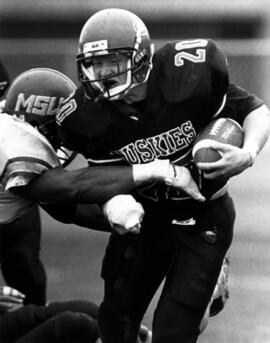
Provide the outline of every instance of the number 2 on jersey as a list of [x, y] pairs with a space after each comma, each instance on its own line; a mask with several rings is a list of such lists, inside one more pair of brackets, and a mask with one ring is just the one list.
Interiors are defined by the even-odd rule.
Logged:
[[[208, 41], [204, 39], [196, 39], [198, 40], [181, 41], [177, 43], [176, 42], [175, 48], [178, 52], [175, 56], [175, 66], [179, 67], [180, 66], [184, 65], [185, 60], [188, 60], [194, 63], [201, 63], [205, 62], [206, 58], [206, 50], [200, 48], [206, 47], [208, 43]], [[180, 51], [180, 50], [189, 49], [195, 49], [193, 48], [197, 48], [194, 53], [193, 51], [192, 53], [184, 51]]]

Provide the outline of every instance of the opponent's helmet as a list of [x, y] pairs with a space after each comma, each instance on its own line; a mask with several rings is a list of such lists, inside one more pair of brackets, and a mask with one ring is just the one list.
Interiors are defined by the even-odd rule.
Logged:
[[45, 68], [34, 68], [24, 72], [15, 78], [7, 92], [4, 112], [16, 116], [22, 120], [28, 122], [37, 129], [43, 135], [47, 138], [57, 152], [63, 165], [67, 165], [75, 155], [66, 149], [61, 147], [61, 141], [57, 131], [56, 118], [56, 114], [62, 102], [72, 94], [76, 90], [76, 86], [67, 76], [56, 70]]
[[[79, 81], [83, 84], [87, 97], [115, 100], [126, 94], [132, 88], [147, 81], [152, 66], [153, 46], [150, 41], [150, 37], [147, 28], [141, 19], [131, 12], [123, 9], [112, 8], [99, 11], [89, 18], [82, 30], [80, 35], [77, 59]], [[128, 56], [127, 63], [125, 72], [127, 77], [125, 85], [108, 86], [110, 77], [97, 79], [94, 74], [92, 62], [93, 57], [108, 55], [110, 54], [123, 55]]]

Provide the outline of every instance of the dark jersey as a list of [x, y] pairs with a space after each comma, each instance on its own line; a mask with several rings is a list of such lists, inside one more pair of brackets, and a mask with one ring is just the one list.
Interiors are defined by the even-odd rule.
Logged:
[[[59, 112], [58, 119], [61, 134], [65, 145], [69, 148], [83, 154], [90, 164], [101, 164], [112, 163], [129, 164], [149, 162], [156, 158], [163, 159], [169, 159], [176, 164], [189, 166], [202, 187], [202, 183], [199, 179], [198, 172], [192, 163], [191, 151], [194, 140], [199, 131], [223, 110], [223, 115], [230, 116], [242, 124], [245, 115], [262, 104], [259, 100], [241, 90], [239, 97], [241, 98], [241, 112], [239, 116], [237, 112], [239, 101], [237, 88], [229, 85], [227, 65], [226, 58], [211, 40], [198, 39], [189, 41], [169, 42], [156, 52], [153, 59], [153, 67], [147, 85], [147, 95], [145, 100], [140, 102], [129, 105], [122, 101], [102, 101], [95, 103], [85, 97], [82, 87], [77, 90], [74, 96]], [[161, 197], [176, 199], [182, 199], [184, 195], [169, 188], [160, 190], [161, 185], [155, 185], [140, 191], [143, 195], [150, 199], [157, 200]], [[209, 182], [205, 189], [209, 188], [209, 194], [213, 193], [212, 187], [214, 183]], [[247, 105], [245, 100], [248, 95], [250, 99]], [[230, 97], [226, 100], [227, 92]]]

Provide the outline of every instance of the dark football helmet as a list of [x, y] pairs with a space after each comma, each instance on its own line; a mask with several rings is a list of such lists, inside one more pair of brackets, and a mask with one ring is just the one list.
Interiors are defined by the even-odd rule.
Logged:
[[68, 150], [61, 146], [61, 141], [58, 134], [56, 122], [56, 114], [62, 102], [70, 96], [76, 89], [74, 82], [59, 71], [47, 68], [34, 68], [24, 72], [15, 78], [8, 90], [3, 112], [16, 116], [22, 120], [28, 122], [37, 129], [40, 133], [46, 137], [56, 151], [59, 158], [63, 166], [69, 164], [76, 154]]
[[[150, 37], [147, 28], [141, 19], [131, 12], [123, 9], [112, 8], [102, 10], [91, 16], [85, 24], [80, 34], [77, 58], [78, 72], [79, 79], [84, 87], [87, 96], [93, 98], [97, 97], [101, 99], [117, 100], [135, 86], [146, 82], [152, 67], [153, 45], [150, 41]], [[121, 74], [126, 73], [126, 84], [113, 86], [113, 82], [110, 82], [110, 77], [102, 78], [97, 78], [94, 73], [92, 59], [94, 57], [113, 54], [117, 56], [122, 55], [127, 56], [127, 62], [126, 69]]]

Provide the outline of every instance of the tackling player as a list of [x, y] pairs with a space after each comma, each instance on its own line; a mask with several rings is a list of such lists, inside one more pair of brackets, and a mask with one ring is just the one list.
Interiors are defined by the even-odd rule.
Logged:
[[[46, 272], [40, 257], [41, 223], [39, 209], [37, 204], [32, 204], [22, 215], [7, 221], [6, 214], [9, 210], [9, 197], [7, 193], [3, 191], [2, 185], [0, 185], [0, 250], [1, 272], [6, 283], [22, 291], [26, 296], [24, 300], [25, 304], [30, 303], [41, 305], [46, 303]], [[4, 64], [0, 60], [0, 98], [2, 98], [9, 85], [9, 76]], [[4, 100], [0, 102], [0, 113], [4, 102]]]
[[[168, 184], [156, 182], [133, 193], [134, 197], [144, 206], [145, 214], [140, 235], [112, 233], [103, 263], [102, 276], [105, 281], [105, 295], [100, 311], [100, 325], [103, 342], [135, 342], [139, 324], [154, 294], [165, 277], [165, 284], [154, 315], [153, 328], [153, 343], [176, 342], [196, 342], [199, 332], [198, 327], [212, 295], [224, 257], [231, 243], [235, 216], [233, 201], [219, 178], [230, 177], [240, 173], [253, 164], [256, 156], [265, 144], [269, 134], [269, 111], [261, 100], [229, 82], [226, 58], [212, 40], [197, 39], [169, 42], [155, 52], [145, 25], [134, 13], [120, 9], [106, 9], [96, 13], [87, 20], [80, 34], [77, 61], [79, 78], [81, 85], [59, 112], [58, 121], [64, 145], [73, 150], [82, 153], [91, 165], [122, 165], [151, 162], [156, 158], [168, 159], [176, 165], [186, 167], [192, 174], [206, 198], [206, 202], [198, 202], [187, 194], [173, 188]], [[218, 162], [201, 165], [199, 170], [194, 166], [191, 155], [192, 145], [198, 132], [216, 116], [231, 117], [244, 127], [245, 139], [243, 148], [230, 147], [220, 144], [212, 147], [222, 152], [223, 156]]]
[[[31, 342], [40, 343], [44, 342], [57, 343], [100, 343], [97, 321], [99, 308], [96, 304], [90, 301], [74, 300], [51, 302], [45, 306], [38, 306], [31, 304], [22, 307], [22, 303], [25, 297], [21, 292], [7, 286], [0, 287], [0, 338], [2, 343], [27, 343]], [[144, 326], [142, 326], [139, 333], [137, 343], [151, 343], [151, 332]]]

